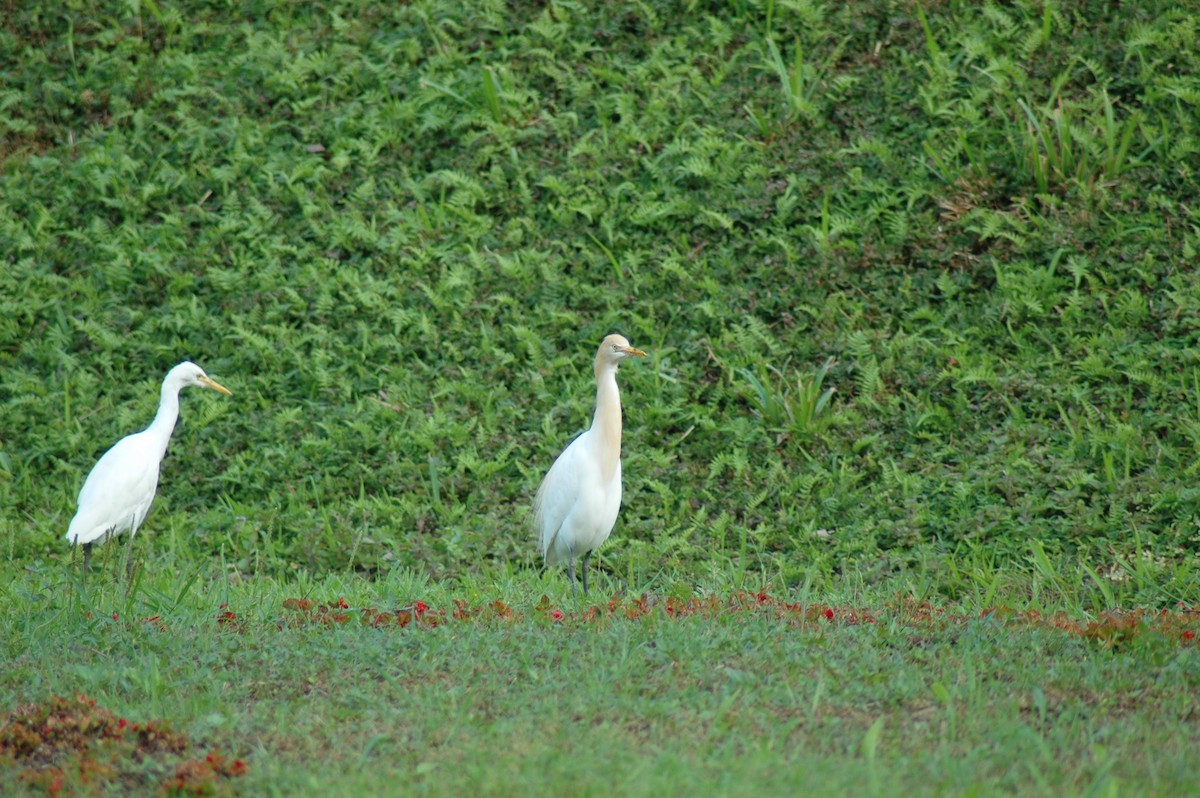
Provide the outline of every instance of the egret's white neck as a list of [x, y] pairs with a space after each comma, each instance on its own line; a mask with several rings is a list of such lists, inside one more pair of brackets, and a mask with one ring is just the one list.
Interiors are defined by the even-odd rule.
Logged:
[[612, 478], [619, 463], [622, 431], [622, 416], [619, 391], [616, 379], [617, 364], [597, 362], [595, 368], [597, 387], [596, 407], [591, 429], [595, 434], [599, 448], [599, 458], [602, 478], [607, 481]]
[[152, 423], [146, 430], [155, 440], [161, 443], [161, 448], [164, 453], [170, 437], [177, 422], [179, 411], [179, 393], [183, 386], [178, 381], [169, 379], [163, 382], [159, 407]]

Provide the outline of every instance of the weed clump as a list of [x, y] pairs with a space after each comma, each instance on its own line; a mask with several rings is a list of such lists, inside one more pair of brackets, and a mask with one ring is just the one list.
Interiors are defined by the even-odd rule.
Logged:
[[[193, 747], [191, 739], [160, 721], [132, 722], [100, 706], [91, 698], [81, 694], [72, 698], [56, 696], [44, 702], [22, 706], [8, 713], [0, 724], [0, 767], [19, 767], [21, 780], [33, 788], [55, 796], [65, 790], [74, 793], [113, 784], [130, 791], [146, 791], [156, 786], [167, 795], [212, 795], [227, 792], [229, 779], [246, 774], [248, 767], [242, 759], [228, 760], [215, 751], [199, 759], [182, 759]], [[160, 774], [170, 771], [170, 776], [160, 780]]]

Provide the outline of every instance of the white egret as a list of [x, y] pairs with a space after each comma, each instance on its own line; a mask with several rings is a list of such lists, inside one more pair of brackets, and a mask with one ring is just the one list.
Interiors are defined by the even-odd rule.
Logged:
[[622, 413], [616, 375], [620, 362], [630, 356], [646, 356], [645, 352], [635, 348], [622, 335], [612, 334], [603, 339], [595, 358], [594, 370], [597, 387], [596, 407], [590, 428], [573, 440], [554, 462], [538, 490], [534, 504], [534, 527], [539, 536], [540, 550], [547, 566], [567, 561], [572, 590], [575, 595], [575, 559], [582, 557], [582, 578], [584, 595], [588, 592], [587, 567], [590, 556], [610, 535], [619, 511], [622, 492], [620, 453], [622, 430]]
[[[154, 420], [145, 430], [122, 438], [105, 453], [90, 472], [78, 496], [78, 508], [65, 536], [70, 544], [83, 546], [85, 579], [87, 573], [93, 544], [129, 530], [131, 551], [133, 537], [146, 516], [156, 493], [161, 463], [179, 415], [179, 392], [187, 386], [200, 386], [231, 395], [230, 391], [207, 376], [199, 366], [185, 361], [170, 370], [163, 381], [159, 406]], [[128, 574], [132, 573], [132, 558], [127, 561]]]

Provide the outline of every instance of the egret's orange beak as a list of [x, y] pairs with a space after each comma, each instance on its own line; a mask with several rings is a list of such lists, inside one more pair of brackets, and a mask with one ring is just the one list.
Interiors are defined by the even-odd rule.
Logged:
[[640, 356], [644, 357], [647, 356], [647, 353], [641, 350], [631, 346], [629, 347], [624, 347], [620, 350], [629, 355], [636, 356]]
[[208, 388], [215, 390], [228, 396], [232, 396], [232, 393], [228, 389], [206, 376], [202, 376], [197, 378], [199, 382]]

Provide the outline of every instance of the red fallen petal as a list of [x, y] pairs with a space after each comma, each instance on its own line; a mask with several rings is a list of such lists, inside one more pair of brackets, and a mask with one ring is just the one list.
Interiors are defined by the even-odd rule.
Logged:
[[339, 598], [337, 606], [342, 609], [346, 609], [350, 606], [347, 601], [343, 598]]
[[828, 620], [832, 620], [834, 617], [834, 613], [832, 609], [826, 608], [824, 615]]
[[1195, 638], [1195, 632], [1191, 631], [1186, 631], [1183, 635], [1184, 639], [1190, 640]]

